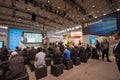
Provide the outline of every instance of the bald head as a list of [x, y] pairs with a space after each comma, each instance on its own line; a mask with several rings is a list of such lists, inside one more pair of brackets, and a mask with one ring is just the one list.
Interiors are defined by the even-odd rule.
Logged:
[[19, 54], [15, 51], [14, 50], [11, 54], [11, 56], [15, 56]]

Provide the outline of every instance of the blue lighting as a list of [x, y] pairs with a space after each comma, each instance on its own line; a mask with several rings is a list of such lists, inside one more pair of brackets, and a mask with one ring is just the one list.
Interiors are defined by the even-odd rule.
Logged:
[[20, 41], [21, 35], [22, 37], [23, 30], [11, 29], [9, 29], [9, 47], [11, 50], [15, 50], [16, 48], [16, 46], [18, 46]]

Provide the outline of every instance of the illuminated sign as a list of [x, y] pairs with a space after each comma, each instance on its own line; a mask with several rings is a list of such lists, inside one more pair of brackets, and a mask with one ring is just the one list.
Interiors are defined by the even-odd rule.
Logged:
[[82, 37], [82, 32], [71, 32], [71, 37], [78, 38]]

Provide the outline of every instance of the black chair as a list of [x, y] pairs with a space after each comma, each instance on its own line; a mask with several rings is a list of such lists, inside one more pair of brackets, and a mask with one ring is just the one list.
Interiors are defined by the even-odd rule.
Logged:
[[52, 64], [54, 65], [51, 65], [51, 74], [52, 74], [57, 77], [58, 76], [62, 74], [63, 72], [63, 68], [64, 68], [63, 64], [56, 65]]
[[65, 65], [67, 70], [74, 68], [73, 67], [73, 60], [68, 60], [70, 61], [64, 61], [64, 65]]
[[40, 79], [46, 76], [47, 76], [47, 67], [45, 65], [44, 67], [38, 68], [35, 69], [35, 73], [36, 79]]
[[99, 59], [99, 54], [98, 56], [97, 49], [95, 48], [92, 49], [92, 54], [91, 58], [94, 59]]
[[80, 65], [81, 61], [80, 63], [80, 57], [78, 57], [74, 59], [73, 62], [74, 65]]
[[29, 80], [29, 77], [27, 73], [25, 74], [23, 74], [18, 77], [12, 80]]
[[94, 59], [100, 60], [99, 59], [99, 55], [96, 53], [92, 53], [92, 54], [91, 58]]
[[87, 63], [88, 59], [88, 58], [86, 53], [81, 53], [80, 59], [81, 57], [81, 62]]
[[45, 58], [46, 64], [48, 66], [52, 65], [51, 64], [51, 58], [47, 58], [49, 57]]
[[35, 71], [34, 61], [30, 61], [29, 66], [31, 71]]

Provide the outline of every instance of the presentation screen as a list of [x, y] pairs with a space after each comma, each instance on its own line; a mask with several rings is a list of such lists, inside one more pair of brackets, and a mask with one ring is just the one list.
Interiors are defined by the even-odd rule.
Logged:
[[3, 46], [3, 41], [0, 41], [0, 48], [4, 47]]
[[24, 43], [41, 43], [42, 41], [42, 34], [36, 33], [24, 33]]

